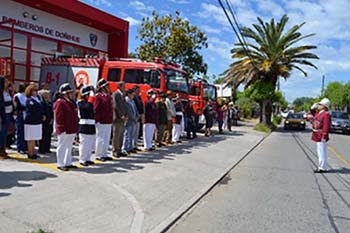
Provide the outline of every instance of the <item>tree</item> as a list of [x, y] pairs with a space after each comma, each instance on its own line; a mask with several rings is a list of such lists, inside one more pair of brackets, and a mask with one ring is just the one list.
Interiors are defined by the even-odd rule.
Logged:
[[344, 85], [339, 82], [330, 82], [327, 86], [326, 90], [325, 91], [325, 96], [329, 98], [334, 109], [342, 109], [344, 108], [346, 104], [345, 87]]
[[[311, 59], [319, 59], [318, 56], [308, 51], [317, 47], [313, 45], [300, 45], [301, 41], [306, 38], [313, 36], [314, 34], [303, 35], [298, 31], [305, 23], [292, 26], [287, 32], [285, 28], [289, 18], [285, 14], [277, 24], [273, 18], [268, 22], [264, 22], [261, 18], [257, 18], [259, 24], [252, 24], [253, 28], [245, 27], [241, 28], [242, 36], [246, 39], [247, 43], [236, 43], [234, 48], [231, 50], [232, 56], [235, 60], [224, 73], [225, 79], [225, 84], [236, 88], [241, 84], [249, 86], [260, 80], [264, 80], [264, 83], [269, 83], [271, 89], [275, 90], [279, 78], [283, 78], [287, 79], [290, 75], [292, 70], [297, 70], [301, 72], [307, 77], [307, 73], [301, 68], [301, 64], [318, 69], [315, 65], [308, 60]], [[261, 122], [271, 126], [273, 94], [262, 101], [262, 113]]]
[[312, 104], [316, 102], [314, 98], [308, 97], [298, 97], [300, 98], [296, 98], [293, 102], [295, 112], [306, 111], [308, 111], [312, 105]]
[[137, 54], [133, 52], [129, 52], [128, 54], [128, 58], [137, 58]]
[[170, 15], [160, 17], [156, 11], [153, 11], [152, 18], [146, 17], [142, 19], [142, 23], [138, 30], [138, 37], [143, 43], [137, 49], [138, 57], [143, 60], [150, 61], [154, 60], [155, 57], [162, 58], [174, 63], [182, 65], [183, 69], [191, 75], [195, 74], [206, 73], [207, 69], [207, 65], [203, 60], [203, 56], [198, 52], [203, 48], [207, 48], [207, 38], [204, 32], [203, 32], [197, 27], [190, 24], [188, 20], [180, 18], [180, 12], [176, 11], [175, 19]]

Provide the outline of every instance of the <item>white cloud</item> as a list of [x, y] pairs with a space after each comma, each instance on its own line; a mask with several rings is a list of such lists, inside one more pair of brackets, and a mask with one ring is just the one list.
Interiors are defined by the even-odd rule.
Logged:
[[155, 10], [155, 8], [151, 6], [146, 6], [143, 2], [135, 0], [136, 1], [131, 1], [128, 5], [132, 7], [138, 11], [143, 12], [150, 12], [154, 10]]
[[132, 26], [136, 26], [140, 24], [141, 22], [138, 20], [130, 16], [129, 16], [124, 19], [128, 21], [129, 21], [131, 27]]
[[97, 6], [104, 5], [108, 7], [111, 7], [112, 5], [112, 3], [110, 1], [106, 0], [87, 0], [89, 3]]
[[188, 4], [191, 2], [188, 0], [168, 0], [169, 2], [179, 4]]
[[215, 28], [207, 25], [203, 25], [199, 28], [202, 30], [204, 30], [204, 32], [214, 34], [220, 34], [218, 33], [222, 32], [219, 28]]

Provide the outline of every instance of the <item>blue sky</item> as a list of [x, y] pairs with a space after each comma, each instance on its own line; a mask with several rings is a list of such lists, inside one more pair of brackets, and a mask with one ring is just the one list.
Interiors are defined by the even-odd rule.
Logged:
[[[316, 35], [304, 42], [317, 45], [318, 49], [314, 51], [321, 59], [314, 63], [318, 66], [318, 70], [306, 68], [309, 75], [306, 79], [301, 73], [293, 72], [290, 79], [281, 82], [281, 90], [289, 101], [293, 101], [296, 97], [305, 96], [313, 97], [320, 94], [322, 74], [326, 76], [326, 83], [332, 81], [349, 82], [350, 60], [350, 16], [348, 12], [350, 8], [350, 0], [305, 0], [230, 0], [238, 16], [241, 25], [248, 26], [256, 22], [257, 15], [265, 20], [273, 18], [279, 20], [283, 14], [288, 14], [291, 25], [307, 22], [300, 32], [305, 33], [316, 33]], [[197, 26], [207, 34], [209, 47], [201, 52], [208, 64], [208, 75], [217, 75], [223, 72], [232, 62], [230, 51], [236, 39], [217, 1], [213, 0], [119, 0], [83, 0], [83, 2], [124, 19], [130, 21], [129, 51], [133, 52], [141, 42], [136, 37], [138, 28], [143, 17], [150, 15], [153, 10], [157, 10], [161, 14], [174, 14], [177, 9], [181, 12], [182, 17], [187, 18], [192, 24]]]

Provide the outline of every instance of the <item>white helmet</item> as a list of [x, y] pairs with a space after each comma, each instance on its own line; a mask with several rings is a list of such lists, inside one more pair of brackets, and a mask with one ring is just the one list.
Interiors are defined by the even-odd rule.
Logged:
[[327, 98], [323, 98], [319, 103], [319, 104], [325, 106], [328, 110], [330, 108], [330, 104], [331, 104], [329, 99]]

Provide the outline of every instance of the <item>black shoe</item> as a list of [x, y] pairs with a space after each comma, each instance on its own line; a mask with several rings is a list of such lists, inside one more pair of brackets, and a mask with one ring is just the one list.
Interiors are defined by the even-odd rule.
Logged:
[[118, 153], [117, 156], [118, 157], [126, 157], [129, 155], [125, 152], [120, 152], [122, 153]]
[[134, 151], [142, 151], [142, 150], [136, 147], [135, 149], [134, 147]]
[[107, 161], [105, 160], [107, 159], [103, 157], [101, 158], [96, 158], [96, 160], [103, 162]]
[[182, 141], [178, 141], [175, 143], [180, 143], [178, 144], [182, 143]]
[[87, 161], [85, 162], [89, 165], [93, 165], [96, 164], [92, 161]]
[[115, 160], [111, 157], [107, 156], [108, 157], [104, 157], [105, 161], [111, 161]]
[[327, 173], [327, 170], [317, 169], [318, 170], [314, 170], [314, 173]]
[[73, 169], [78, 168], [78, 167], [72, 164], [72, 165], [65, 166], [67, 167], [65, 168], [69, 168]]
[[70, 170], [66, 167], [57, 167], [58, 170], [63, 171], [68, 171]]
[[134, 148], [133, 150], [129, 151], [129, 153], [132, 153], [137, 154], [137, 152]]
[[147, 149], [147, 151], [154, 151], [156, 149], [152, 147], [152, 148]]
[[28, 155], [30, 154], [27, 155], [28, 159], [32, 159], [35, 160], [39, 157], [38, 156], [34, 154], [35, 155]]
[[80, 162], [80, 166], [81, 165], [85, 167], [89, 166], [89, 163], [87, 162]]

